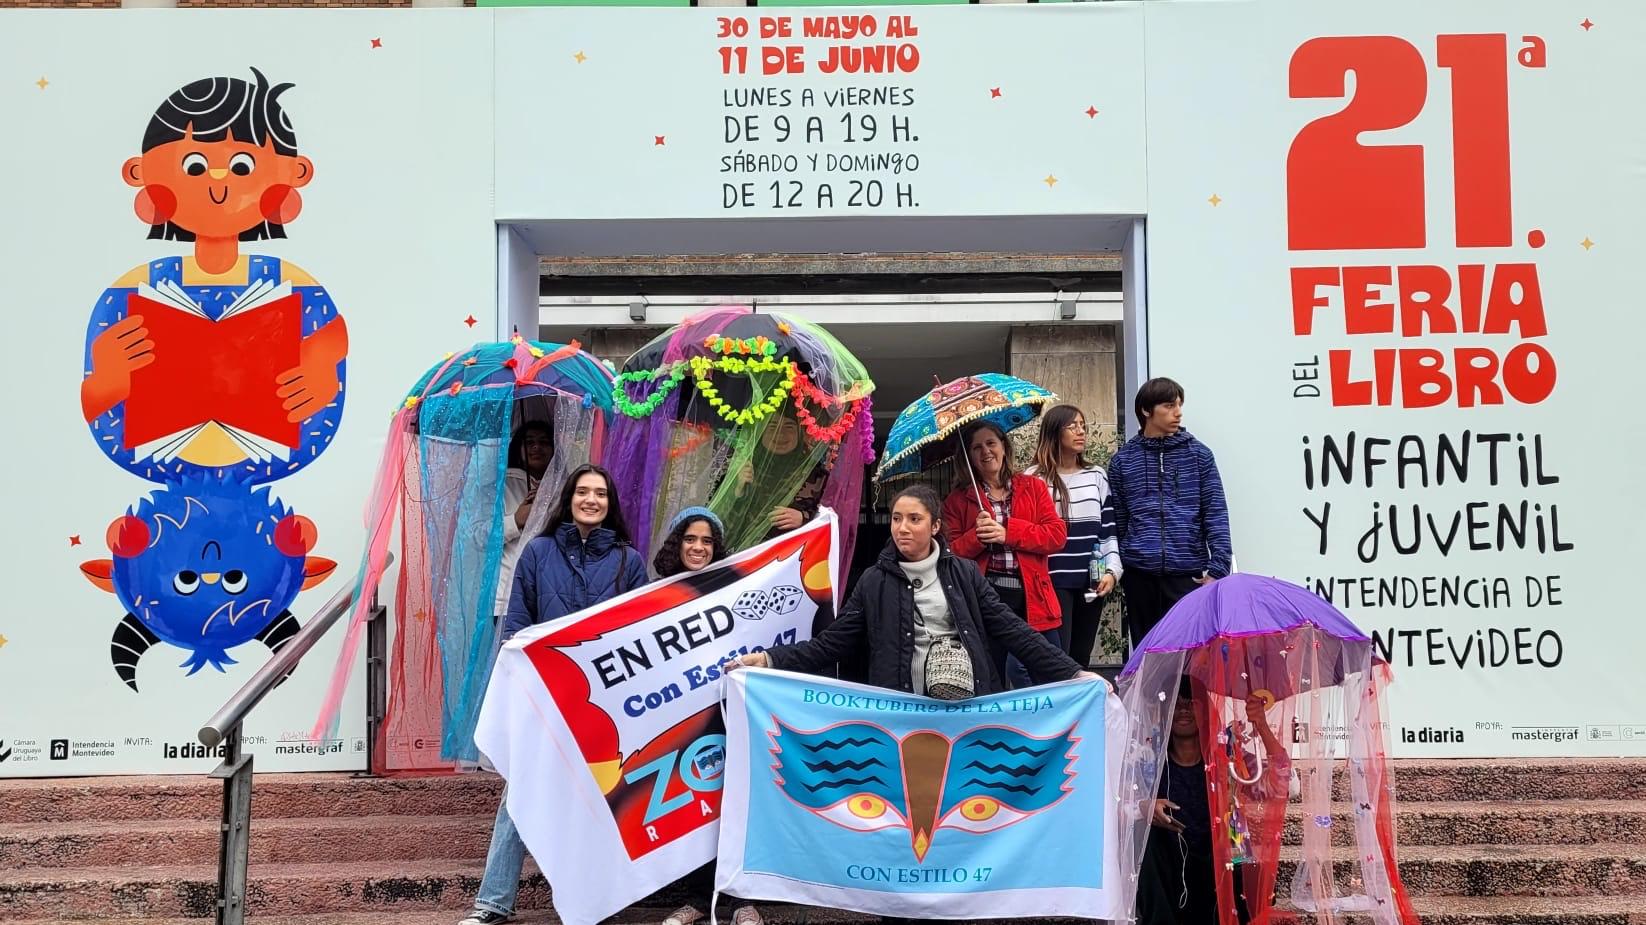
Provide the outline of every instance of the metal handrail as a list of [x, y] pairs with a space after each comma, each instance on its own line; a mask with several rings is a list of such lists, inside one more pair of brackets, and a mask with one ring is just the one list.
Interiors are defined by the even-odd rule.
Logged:
[[[210, 775], [224, 782], [220, 834], [216, 920], [219, 925], [243, 925], [245, 909], [253, 778], [253, 756], [242, 751], [241, 727], [248, 713], [295, 668], [302, 658], [354, 606], [357, 588], [352, 585], [337, 592], [305, 626], [226, 701], [196, 735], [207, 748], [217, 748], [222, 762]], [[368, 624], [368, 658], [380, 661], [383, 657], [383, 607], [374, 605]], [[381, 718], [382, 696], [368, 696], [368, 739], [375, 740]], [[379, 684], [383, 677], [380, 664], [373, 673]], [[386, 555], [385, 568], [395, 560], [392, 554]], [[368, 768], [373, 757], [368, 751]]]
[[[230, 730], [241, 723], [244, 718], [307, 653], [355, 603], [355, 587], [351, 585], [339, 590], [305, 626], [266, 663], [234, 694], [230, 697], [197, 733], [198, 740], [207, 747], [215, 747], [222, 743]], [[387, 557], [385, 567], [394, 560], [391, 552]]]

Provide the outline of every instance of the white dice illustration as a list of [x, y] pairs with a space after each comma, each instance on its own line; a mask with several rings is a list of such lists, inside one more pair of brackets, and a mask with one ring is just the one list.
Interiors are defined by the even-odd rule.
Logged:
[[759, 621], [765, 617], [769, 604], [767, 592], [756, 589], [747, 591], [740, 595], [732, 607], [733, 612], [741, 619]]
[[800, 588], [792, 586], [779, 586], [771, 590], [767, 605], [768, 612], [780, 616], [791, 614], [797, 610], [801, 602], [803, 593]]

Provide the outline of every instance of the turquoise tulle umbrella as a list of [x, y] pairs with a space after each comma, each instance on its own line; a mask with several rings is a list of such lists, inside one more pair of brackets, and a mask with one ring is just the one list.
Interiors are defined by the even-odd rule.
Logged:
[[987, 420], [1009, 432], [1033, 420], [1044, 406], [1057, 402], [1057, 395], [1029, 381], [999, 373], [981, 373], [942, 384], [904, 409], [893, 423], [875, 480], [881, 484], [912, 476], [953, 458], [958, 447], [957, 434], [964, 428]]

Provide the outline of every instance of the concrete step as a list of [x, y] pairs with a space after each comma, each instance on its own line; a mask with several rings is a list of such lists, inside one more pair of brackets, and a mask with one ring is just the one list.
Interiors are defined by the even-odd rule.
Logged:
[[[1646, 800], [1646, 759], [1538, 760], [1404, 760], [1395, 763], [1397, 794], [1402, 803], [1546, 800]], [[430, 777], [376, 779], [336, 773], [258, 774], [254, 794], [254, 812], [257, 818], [413, 815], [467, 815], [494, 809], [502, 784], [495, 775], [481, 773]], [[0, 780], [0, 823], [24, 823], [53, 820], [63, 823], [87, 821], [215, 819], [220, 809], [221, 783], [202, 776], [175, 776]], [[1340, 777], [1336, 798], [1347, 803], [1349, 794]]]
[[[1586, 845], [1403, 845], [1397, 849], [1401, 878], [1412, 895], [1458, 897], [1631, 897], [1639, 908], [1646, 911], [1646, 845], [1601, 843]], [[1283, 848], [1278, 883], [1290, 884], [1298, 848]], [[1334, 849], [1339, 876], [1351, 877], [1349, 859], [1352, 849]]]
[[[1394, 762], [1397, 799], [1403, 802], [1434, 801], [1509, 801], [1565, 799], [1602, 800], [1646, 800], [1646, 758], [1611, 758], [1607, 759], [1483, 759], [1449, 760], [1405, 759]], [[1344, 771], [1339, 768], [1334, 781], [1334, 799], [1348, 803], [1351, 797]]]
[[[1524, 803], [1422, 802], [1401, 805], [1396, 823], [1402, 846], [1461, 844], [1502, 845], [1581, 845], [1601, 843], [1646, 845], [1646, 801], [1541, 801]], [[484, 859], [493, 817], [490, 811], [465, 815], [425, 815], [322, 818], [255, 818], [250, 853], [253, 864], [369, 860]], [[0, 869], [115, 867], [137, 858], [150, 865], [214, 864], [219, 840], [215, 820], [134, 820], [78, 823], [67, 827], [57, 822], [0, 824]], [[1347, 846], [1353, 837], [1349, 807], [1333, 807], [1333, 843]], [[1286, 842], [1298, 842], [1304, 822], [1295, 805], [1288, 819]]]
[[[252, 810], [258, 819], [354, 816], [461, 815], [495, 811], [503, 782], [496, 775], [480, 773], [426, 777], [368, 778], [342, 773], [256, 774]], [[130, 820], [216, 820], [221, 810], [222, 783], [205, 776], [171, 776], [0, 780], [0, 823], [111, 821]]]
[[1646, 904], [1639, 896], [1593, 897], [1461, 897], [1453, 896], [1423, 897], [1413, 898], [1413, 904], [1423, 925], [1646, 925]]
[[[434, 815], [253, 819], [250, 857], [252, 864], [365, 860], [484, 859], [493, 823], [493, 812], [470, 815]], [[215, 864], [220, 840], [217, 820], [126, 820], [110, 822], [81, 822], [68, 827], [56, 822], [0, 824], [0, 870], [24, 868], [79, 868], [119, 866], [138, 858], [147, 865]]]
[[[478, 887], [483, 861], [436, 859], [412, 861], [275, 864], [253, 865], [247, 891], [247, 909], [252, 916], [307, 915], [322, 913], [371, 913], [466, 909]], [[111, 867], [40, 868], [0, 871], [0, 918], [200, 918], [214, 915], [216, 899], [216, 865], [126, 866]], [[520, 899], [522, 908], [548, 909], [547, 887], [540, 874], [526, 876]]]
[[[1518, 900], [1525, 897], [1628, 898], [1637, 909], [1646, 910], [1646, 849], [1639, 845], [1403, 846], [1400, 871], [1411, 893], [1427, 897], [1486, 897]], [[482, 864], [474, 859], [433, 859], [315, 863], [268, 863], [252, 866], [247, 908], [256, 915], [309, 915], [321, 913], [456, 910], [465, 907], [477, 890]], [[199, 864], [76, 868], [30, 868], [0, 871], [0, 918], [158, 917], [210, 916], [215, 904], [215, 867]], [[529, 871], [521, 893], [522, 909], [548, 909], [546, 885], [540, 875]], [[640, 908], [671, 908], [687, 898], [672, 887], [636, 905]], [[1280, 883], [1289, 884], [1293, 859], [1283, 860]]]
[[[1395, 827], [1400, 845], [1491, 844], [1577, 845], [1603, 843], [1646, 845], [1646, 801], [1612, 801], [1545, 800], [1518, 802], [1434, 802], [1416, 801], [1398, 804]], [[1345, 803], [1333, 807], [1332, 843], [1346, 845], [1353, 843], [1352, 808]], [[1304, 822], [1299, 805], [1290, 808], [1284, 837], [1287, 844], [1299, 843]]]
[[[1646, 910], [1637, 897], [1532, 898], [1416, 897], [1413, 903], [1424, 925], [1646, 925]], [[452, 925], [463, 913], [458, 910], [409, 910], [392, 912], [338, 913], [293, 916], [281, 915], [252, 915], [250, 925]], [[878, 917], [829, 910], [762, 903], [760, 910], [769, 925], [877, 925]], [[635, 906], [608, 920], [607, 925], [647, 925], [661, 922], [674, 908]], [[515, 925], [559, 925], [559, 919], [549, 910], [524, 911], [511, 921]], [[96, 921], [120, 921], [130, 925], [199, 925], [199, 918], [117, 919], [100, 918]], [[86, 925], [90, 918], [12, 920], [7, 925]], [[1061, 922], [1086, 922], [1081, 920], [1019, 919], [1009, 921], [1015, 925]], [[997, 925], [976, 920], [953, 925]]]

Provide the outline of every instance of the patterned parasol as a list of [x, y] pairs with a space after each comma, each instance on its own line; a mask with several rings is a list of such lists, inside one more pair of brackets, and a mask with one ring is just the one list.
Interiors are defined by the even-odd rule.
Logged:
[[999, 373], [982, 373], [941, 384], [903, 410], [892, 426], [875, 480], [884, 483], [912, 476], [952, 458], [956, 449], [955, 435], [963, 428], [984, 421], [992, 422], [1009, 432], [1033, 420], [1042, 408], [1057, 401], [1057, 396], [1048, 390], [1026, 380]]

